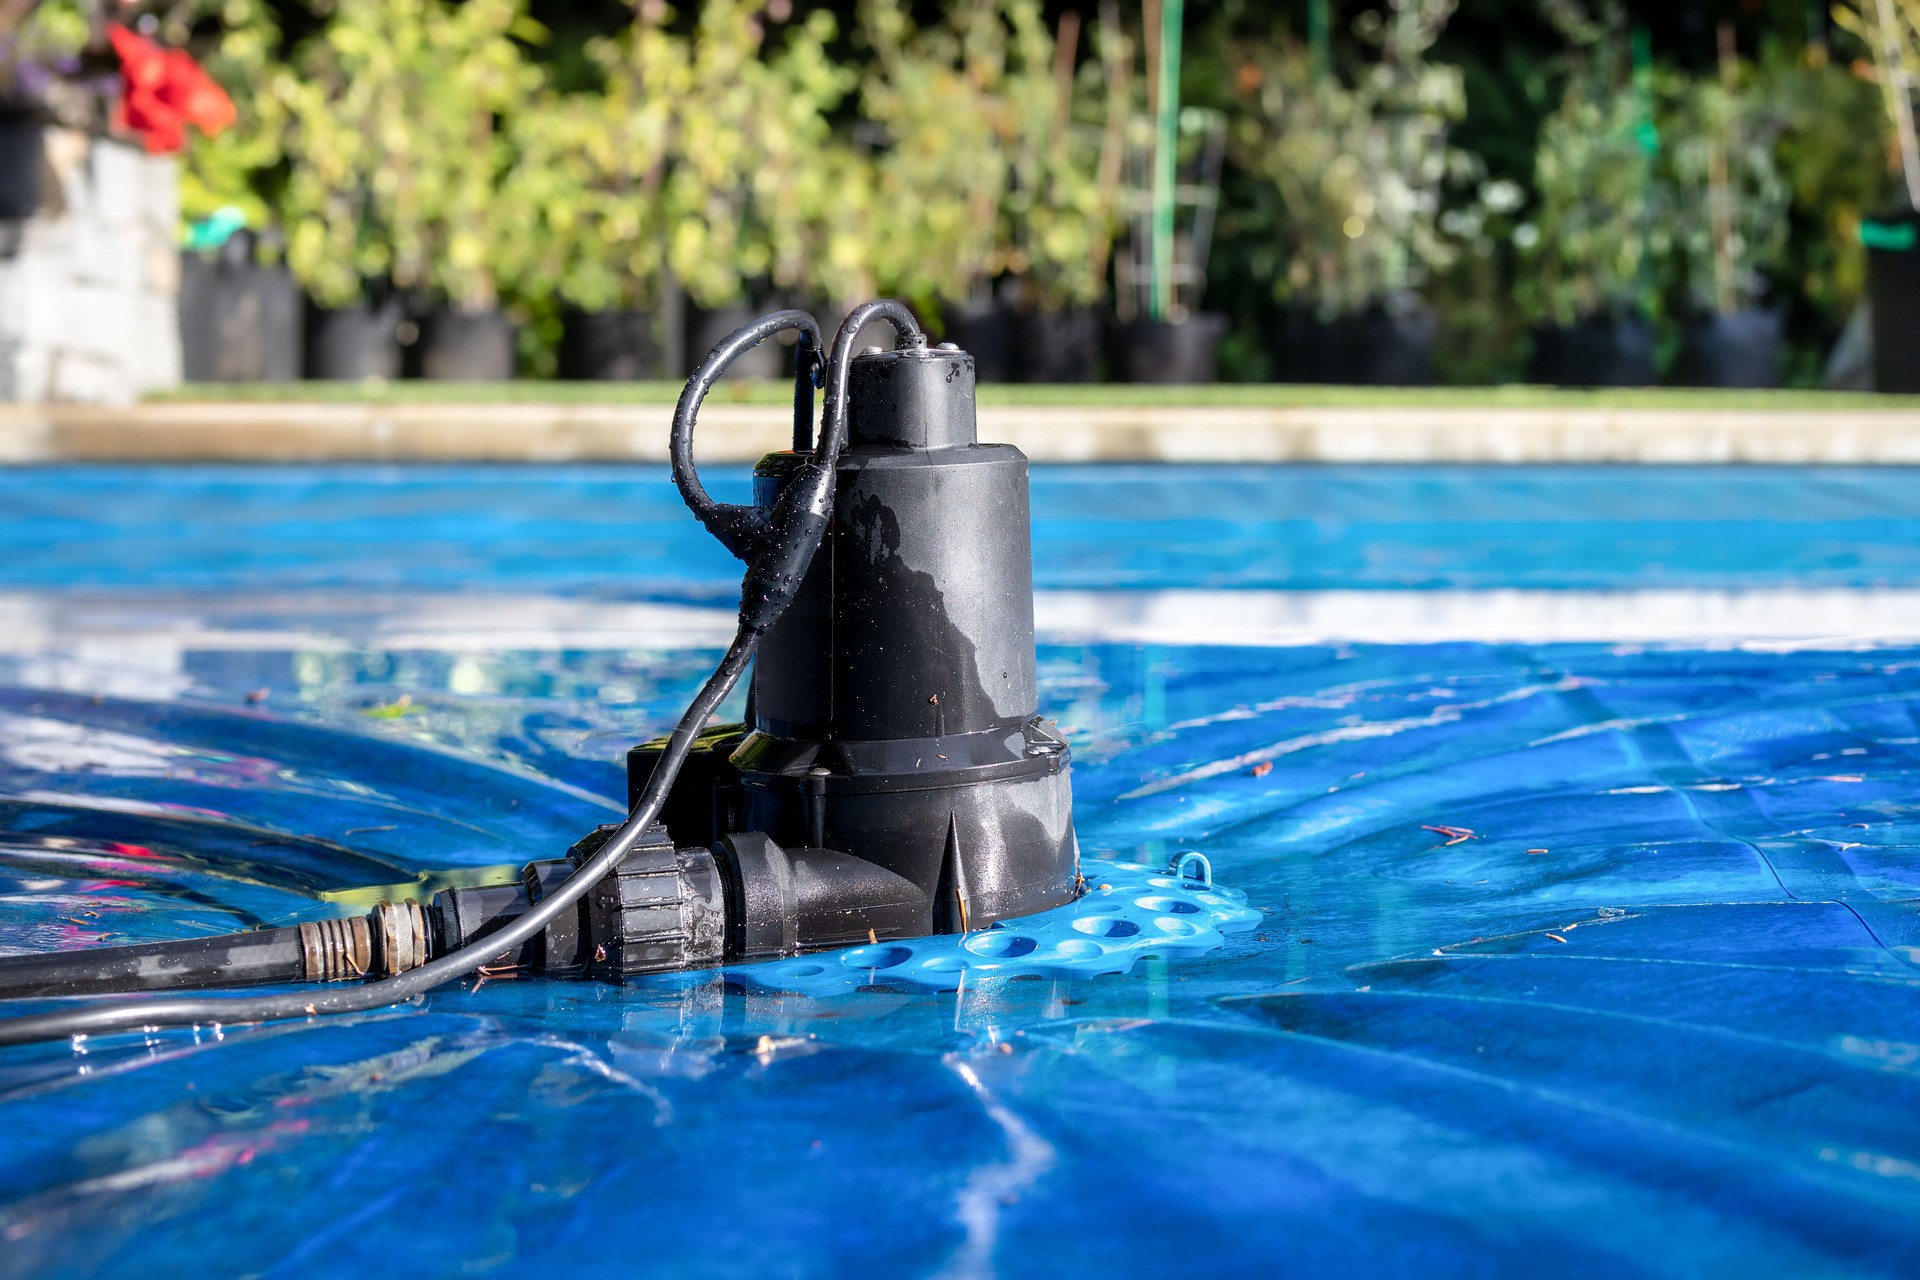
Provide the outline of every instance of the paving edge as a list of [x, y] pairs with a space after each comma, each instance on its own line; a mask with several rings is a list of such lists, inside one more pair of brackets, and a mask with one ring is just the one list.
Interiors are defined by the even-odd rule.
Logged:
[[[1037, 462], [1221, 462], [1920, 464], [1920, 412], [1912, 409], [1815, 411], [1468, 407], [986, 407], [979, 412], [982, 439], [1016, 444]], [[151, 403], [132, 406], [0, 405], [0, 463], [103, 462], [594, 461], [665, 462], [670, 411], [666, 406], [250, 403]], [[712, 404], [701, 415], [700, 456], [714, 462], [747, 462], [787, 443], [791, 417], [783, 407]]]

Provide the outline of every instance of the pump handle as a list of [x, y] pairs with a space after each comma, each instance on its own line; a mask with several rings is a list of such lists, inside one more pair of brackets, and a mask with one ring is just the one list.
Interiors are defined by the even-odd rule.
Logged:
[[811, 390], [822, 383], [821, 334], [815, 319], [801, 310], [782, 310], [763, 317], [733, 332], [714, 347], [691, 376], [676, 404], [670, 439], [670, 458], [674, 480], [691, 512], [731, 552], [742, 561], [751, 561], [766, 544], [769, 531], [768, 513], [753, 505], [721, 504], [712, 499], [699, 479], [692, 455], [692, 440], [696, 416], [712, 385], [739, 356], [773, 335], [795, 328], [801, 332], [796, 348], [796, 434], [801, 418], [811, 419]]
[[[852, 347], [861, 328], [875, 319], [887, 320], [898, 331], [896, 350], [925, 346], [926, 338], [905, 306], [893, 300], [873, 300], [853, 309], [838, 329], [831, 357], [822, 370], [817, 353], [819, 330], [812, 318], [799, 310], [775, 312], [734, 332], [715, 347], [690, 379], [675, 410], [671, 447], [674, 478], [688, 506], [720, 542], [749, 565], [742, 586], [740, 617], [742, 628], [763, 633], [797, 593], [806, 567], [830, 523], [834, 470], [848, 437], [847, 390]], [[701, 485], [692, 458], [692, 436], [697, 413], [711, 385], [735, 358], [768, 336], [791, 327], [802, 331], [797, 354], [795, 444], [802, 444], [802, 421], [811, 417], [811, 390], [826, 374], [827, 398], [821, 433], [810, 458], [791, 474], [771, 509], [714, 502]]]

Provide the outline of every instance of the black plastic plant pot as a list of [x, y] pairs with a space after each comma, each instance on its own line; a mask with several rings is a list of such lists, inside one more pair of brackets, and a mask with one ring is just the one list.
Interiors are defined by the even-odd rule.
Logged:
[[1347, 359], [1339, 322], [1323, 319], [1310, 307], [1294, 304], [1283, 306], [1273, 318], [1267, 332], [1271, 376], [1275, 382], [1337, 384], [1348, 382]]
[[1348, 385], [1412, 387], [1433, 384], [1433, 354], [1438, 325], [1433, 313], [1423, 308], [1393, 310], [1377, 305], [1360, 314], [1341, 318], [1336, 324], [1334, 362], [1341, 382]]
[[[681, 376], [690, 376], [694, 370], [717, 345], [738, 329], [753, 322], [766, 309], [742, 303], [711, 310], [690, 305], [686, 312], [685, 368], [681, 371]], [[789, 346], [770, 339], [740, 356], [725, 372], [724, 378], [780, 378], [790, 367]]]
[[396, 379], [402, 372], [402, 354], [398, 336], [401, 313], [397, 300], [388, 300], [376, 305], [368, 304], [338, 309], [309, 308], [306, 319], [305, 348], [305, 374], [307, 378], [327, 380]]
[[1785, 313], [1775, 310], [1753, 310], [1699, 317], [1684, 326], [1681, 345], [1668, 379], [1675, 386], [1714, 388], [1771, 388], [1779, 385]]
[[259, 264], [253, 257], [253, 238], [243, 231], [213, 254], [187, 253], [182, 255], [179, 307], [184, 378], [193, 382], [279, 382], [297, 380], [301, 375], [305, 307], [300, 289], [284, 266]]
[[24, 112], [0, 111], [0, 220], [18, 220], [33, 216], [41, 208], [44, 162], [44, 143], [42, 125], [37, 118]]
[[448, 309], [435, 309], [421, 319], [418, 339], [410, 353], [418, 376], [428, 380], [490, 382], [512, 380], [516, 363], [516, 328], [502, 311], [464, 312]]
[[1217, 348], [1229, 325], [1226, 315], [1205, 313], [1175, 322], [1141, 319], [1115, 325], [1111, 339], [1111, 367], [1114, 380], [1123, 383], [1202, 385], [1217, 380]]
[[1062, 310], [1035, 310], [1017, 315], [1015, 323], [1015, 365], [1019, 380], [1028, 383], [1075, 384], [1095, 381], [1098, 371], [1100, 339], [1100, 316], [1093, 308], [1071, 308]]
[[951, 342], [974, 357], [977, 383], [1006, 383], [1014, 381], [1016, 365], [1016, 318], [1011, 309], [997, 302], [950, 304], [943, 309], [944, 330], [941, 341]]
[[1650, 322], [1638, 314], [1599, 314], [1565, 327], [1542, 327], [1533, 332], [1533, 348], [1528, 366], [1528, 381], [1536, 384], [1573, 387], [1636, 387], [1653, 385], [1656, 380], [1654, 331]]
[[1267, 334], [1272, 376], [1276, 382], [1368, 386], [1425, 386], [1433, 383], [1433, 356], [1438, 326], [1434, 314], [1422, 305], [1377, 303], [1358, 313], [1324, 319], [1315, 308], [1297, 304], [1283, 307], [1272, 320]]
[[558, 374], [561, 379], [592, 381], [627, 381], [665, 378], [671, 375], [658, 332], [659, 318], [652, 313], [632, 311], [593, 312], [570, 310], [563, 315], [563, 325], [557, 353]]
[[1876, 391], [1909, 394], [1920, 393], [1920, 212], [1903, 211], [1892, 216], [1863, 222], [1860, 235], [1868, 251], [1868, 286], [1873, 344], [1873, 377]]

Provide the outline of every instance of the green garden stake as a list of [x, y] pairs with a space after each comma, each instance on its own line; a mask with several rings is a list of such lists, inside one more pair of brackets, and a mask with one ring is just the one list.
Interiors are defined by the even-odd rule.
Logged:
[[[1645, 179], [1642, 190], [1653, 190], [1653, 165], [1660, 148], [1659, 132], [1654, 117], [1652, 98], [1652, 65], [1650, 36], [1645, 26], [1636, 24], [1631, 32], [1631, 51], [1632, 63], [1631, 82], [1636, 120], [1635, 137], [1640, 149]], [[1643, 300], [1650, 296], [1653, 286], [1651, 275], [1651, 255], [1647, 250], [1651, 236], [1652, 201], [1645, 201], [1641, 207], [1639, 220], [1642, 244], [1638, 259], [1638, 293]]]
[[1165, 320], [1171, 303], [1174, 229], [1175, 176], [1179, 110], [1179, 89], [1183, 0], [1163, 0], [1160, 50], [1157, 133], [1153, 190], [1153, 271], [1150, 305], [1153, 320]]
[[1330, 33], [1329, 0], [1308, 0], [1308, 39], [1312, 82], [1317, 86], [1327, 78], [1330, 64]]
[[1651, 87], [1652, 65], [1649, 33], [1645, 27], [1636, 25], [1632, 32], [1632, 89], [1634, 97], [1636, 118], [1635, 137], [1643, 152], [1649, 159], [1658, 154], [1660, 147], [1659, 135], [1653, 112]]
[[1866, 220], [1860, 224], [1858, 238], [1864, 248], [1886, 252], [1912, 252], [1920, 242], [1920, 227], [1911, 222], [1891, 223]]
[[193, 252], [209, 252], [219, 249], [235, 234], [247, 226], [246, 214], [237, 207], [229, 205], [220, 208], [211, 214], [191, 224], [184, 235], [184, 249]]

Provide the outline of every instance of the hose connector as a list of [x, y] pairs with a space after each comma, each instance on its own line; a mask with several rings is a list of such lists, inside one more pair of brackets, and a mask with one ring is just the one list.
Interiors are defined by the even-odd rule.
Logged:
[[431, 957], [427, 919], [421, 904], [410, 898], [398, 903], [381, 901], [369, 917], [375, 953], [374, 960], [380, 976], [390, 977], [424, 965]]
[[305, 980], [311, 982], [334, 982], [367, 977], [373, 964], [372, 932], [366, 915], [304, 923], [297, 927], [303, 960]]
[[372, 976], [391, 977], [421, 966], [432, 958], [425, 912], [417, 901], [410, 898], [400, 903], [381, 901], [368, 915], [305, 923], [298, 926], [305, 980], [316, 982], [344, 981]]

